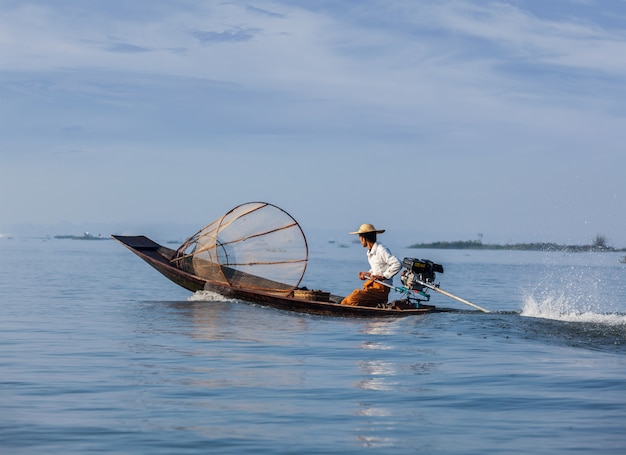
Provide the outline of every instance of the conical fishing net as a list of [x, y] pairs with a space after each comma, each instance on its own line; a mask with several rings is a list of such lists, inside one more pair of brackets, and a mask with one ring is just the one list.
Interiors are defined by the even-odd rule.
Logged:
[[181, 245], [172, 259], [173, 264], [207, 280], [228, 286], [268, 292], [276, 292], [286, 294], [297, 288], [304, 274], [308, 259], [308, 248], [306, 239], [299, 225], [288, 213], [273, 205], [262, 202], [253, 202], [236, 207], [195, 234]]

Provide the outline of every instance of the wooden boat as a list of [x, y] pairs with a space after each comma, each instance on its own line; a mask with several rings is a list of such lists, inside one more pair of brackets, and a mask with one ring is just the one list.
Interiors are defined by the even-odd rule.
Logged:
[[[311, 291], [299, 287], [308, 263], [308, 245], [301, 227], [293, 217], [280, 208], [265, 202], [251, 202], [237, 206], [191, 236], [175, 250], [163, 246], [144, 236], [112, 236], [169, 279], [192, 292], [211, 291], [227, 297], [280, 309], [312, 314], [359, 317], [394, 317], [425, 314], [434, 311], [436, 307], [421, 304], [429, 298], [424, 292], [421, 299], [411, 294], [424, 287], [444, 292], [430, 283], [419, 283], [418, 289], [409, 284], [406, 299], [383, 304], [378, 307], [352, 306], [340, 304], [342, 297], [323, 291]], [[423, 273], [416, 269], [416, 276], [424, 277]], [[427, 263], [416, 261], [425, 267]]]
[[[127, 236], [113, 235], [114, 238], [173, 282], [192, 292], [206, 290], [215, 292], [228, 298], [233, 298], [269, 307], [285, 310], [311, 314], [350, 317], [404, 317], [414, 315], [421, 315], [436, 311], [434, 306], [421, 304], [419, 308], [400, 309], [396, 308], [376, 308], [356, 306], [340, 305], [341, 296], [330, 294], [327, 301], [320, 301], [313, 298], [306, 298], [296, 297], [298, 288], [288, 292], [266, 291], [262, 289], [271, 287], [266, 285], [269, 280], [257, 276], [258, 286], [240, 286], [229, 284], [219, 280], [209, 280], [195, 274], [188, 261], [176, 261], [177, 251], [163, 246], [144, 236]], [[234, 275], [243, 273], [235, 270], [229, 270], [225, 273]], [[290, 288], [286, 285], [282, 286], [278, 283], [279, 287]], [[271, 283], [275, 289], [277, 283]], [[230, 283], [238, 280], [229, 280]]]

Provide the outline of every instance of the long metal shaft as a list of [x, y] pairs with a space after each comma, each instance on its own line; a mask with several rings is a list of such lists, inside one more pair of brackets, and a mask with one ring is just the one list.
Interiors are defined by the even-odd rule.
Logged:
[[490, 311], [475, 304], [467, 300], [457, 296], [429, 283], [424, 282], [419, 280], [414, 280], [421, 285], [440, 293], [448, 297], [470, 306], [475, 308], [485, 313], [489, 313]]

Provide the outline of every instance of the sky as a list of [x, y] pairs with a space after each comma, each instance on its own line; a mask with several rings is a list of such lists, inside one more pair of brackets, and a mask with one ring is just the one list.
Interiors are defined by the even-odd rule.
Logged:
[[299, 221], [306, 234], [342, 240], [362, 223], [372, 223], [397, 244], [481, 239], [486, 243], [551, 242], [588, 245], [600, 234], [613, 246], [626, 247], [626, 0], [403, 0], [316, 1], [88, 0], [0, 0], [0, 236], [100, 233], [143, 234], [185, 238], [239, 204], [258, 200], [278, 205]]

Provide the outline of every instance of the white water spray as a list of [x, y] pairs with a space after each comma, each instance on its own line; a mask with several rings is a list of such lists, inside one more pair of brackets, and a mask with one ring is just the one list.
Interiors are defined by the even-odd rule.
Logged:
[[237, 300], [225, 297], [222, 295], [215, 292], [206, 290], [197, 291], [188, 298], [188, 301], [197, 302], [237, 302]]
[[614, 295], [615, 286], [607, 284], [621, 278], [607, 268], [586, 266], [582, 267], [573, 266], [554, 269], [542, 276], [541, 282], [524, 298], [524, 305], [521, 315], [525, 316], [573, 322], [582, 322], [615, 325], [626, 325], [626, 308], [624, 295]]
[[626, 325], [626, 315], [617, 313], [609, 314], [599, 313], [590, 309], [578, 309], [566, 295], [562, 294], [558, 295], [550, 296], [537, 300], [534, 296], [529, 296], [525, 298], [524, 305], [521, 315], [524, 316], [565, 321], [570, 322], [580, 322], [595, 323], [613, 325]]

